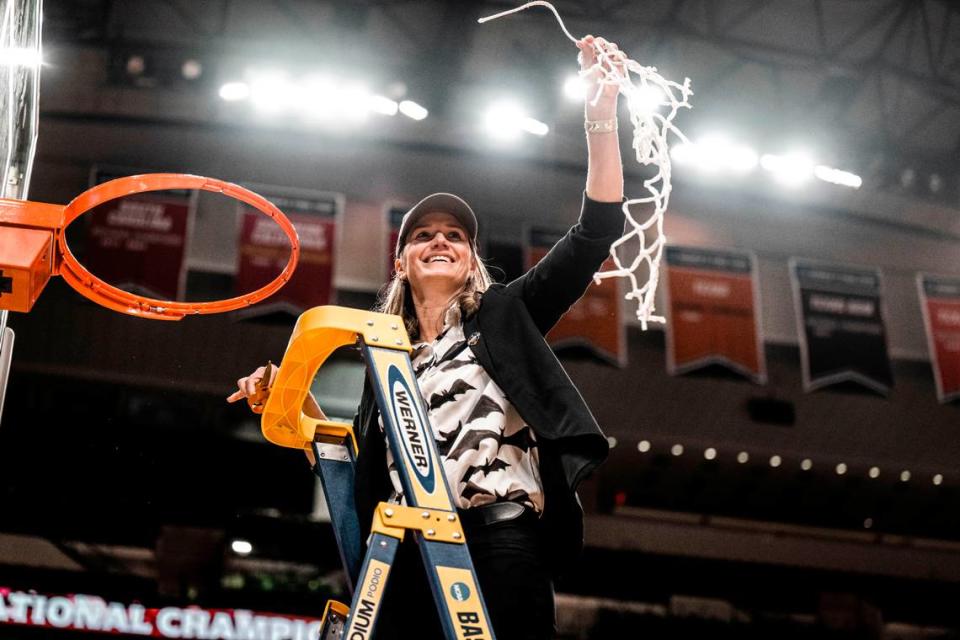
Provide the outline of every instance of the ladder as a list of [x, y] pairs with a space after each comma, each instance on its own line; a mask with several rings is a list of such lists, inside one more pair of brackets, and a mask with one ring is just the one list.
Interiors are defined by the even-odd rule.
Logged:
[[[408, 531], [417, 541], [446, 640], [492, 640], [494, 635], [465, 540], [465, 536], [448, 487], [427, 414], [409, 356], [411, 348], [401, 317], [334, 306], [322, 306], [305, 311], [298, 319], [266, 402], [262, 407], [262, 433], [272, 443], [286, 447], [312, 450], [316, 459], [316, 472], [327, 500], [336, 539], [353, 598], [349, 608], [335, 600], [327, 603], [319, 639], [373, 640], [377, 619], [397, 549]], [[354, 507], [353, 492], [357, 441], [352, 424], [310, 418], [301, 410], [317, 371], [338, 347], [358, 344], [367, 367], [367, 375], [383, 420], [385, 434], [397, 468], [407, 505], [380, 503], [375, 510], [365, 556], [361, 552], [359, 517]], [[258, 397], [248, 399], [252, 407], [258, 404]]]

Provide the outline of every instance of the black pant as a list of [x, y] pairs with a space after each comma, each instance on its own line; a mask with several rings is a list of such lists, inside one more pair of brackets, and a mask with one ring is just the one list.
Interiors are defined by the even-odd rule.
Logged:
[[[551, 576], [538, 539], [538, 529], [535, 519], [523, 518], [465, 530], [470, 552], [497, 640], [551, 640], [556, 634], [554, 596]], [[444, 638], [417, 545], [409, 534], [398, 551], [384, 595], [374, 640], [440, 640]]]

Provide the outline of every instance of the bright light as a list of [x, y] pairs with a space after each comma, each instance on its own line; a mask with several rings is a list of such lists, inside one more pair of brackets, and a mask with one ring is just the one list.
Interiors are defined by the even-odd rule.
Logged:
[[507, 102], [501, 102], [493, 105], [487, 110], [484, 121], [488, 133], [497, 140], [506, 141], [516, 140], [522, 135], [524, 122], [527, 117], [522, 108], [518, 105]]
[[546, 135], [549, 131], [549, 127], [544, 123], [533, 118], [528, 117], [523, 119], [522, 125], [523, 129], [529, 133], [542, 137]]
[[645, 84], [634, 89], [628, 97], [629, 105], [632, 111], [643, 114], [648, 114], [654, 112], [666, 101], [666, 96], [660, 88], [653, 85]]
[[651, 448], [651, 444], [648, 440], [643, 440], [638, 443], [638, 448], [637, 446], [639, 452], [644, 453], [649, 452]]
[[782, 463], [782, 458], [778, 455], [774, 455], [770, 458], [769, 463], [771, 467], [775, 468], [779, 467]]
[[846, 464], [841, 462], [842, 463], [837, 464], [835, 468], [837, 475], [844, 475], [847, 471], [848, 468]]
[[752, 149], [744, 145], [733, 143], [723, 135], [711, 135], [703, 138], [696, 143], [687, 144], [682, 143], [674, 147], [672, 151], [673, 158], [677, 163], [692, 166], [701, 171], [707, 173], [723, 172], [745, 174], [754, 170], [758, 163], [758, 154]]
[[250, 86], [244, 82], [229, 82], [222, 85], [218, 93], [222, 99], [229, 102], [244, 100], [250, 97]]
[[800, 465], [802, 470], [807, 471], [811, 470], [813, 465], [813, 463], [811, 459], [807, 458], [803, 460], [802, 460]]
[[616, 438], [612, 436], [608, 436], [607, 438], [608, 444], [611, 449], [616, 447], [618, 442]]
[[783, 155], [764, 154], [760, 159], [760, 165], [766, 170], [771, 173], [776, 180], [785, 186], [792, 187], [797, 187], [811, 178], [813, 174], [813, 163], [809, 156], [800, 152]]
[[340, 110], [338, 105], [339, 97], [339, 89], [336, 80], [323, 76], [312, 76], [305, 79], [302, 84], [302, 102], [300, 106], [309, 116], [321, 118], [331, 116]]
[[704, 452], [704, 458], [707, 460], [713, 460], [717, 457], [717, 452], [715, 448], [709, 447]]
[[880, 474], [880, 470], [879, 467], [874, 466], [869, 469], [868, 474], [870, 478], [874, 479], [878, 478]]
[[5, 47], [0, 49], [0, 66], [11, 67], [34, 67], [42, 65], [41, 53], [39, 49], [15, 47]]
[[199, 79], [203, 72], [203, 66], [199, 61], [192, 59], [188, 59], [181, 65], [181, 73], [184, 79], [193, 80]]
[[738, 453], [736, 458], [738, 463], [743, 464], [747, 463], [750, 457], [748, 452], [742, 451]]
[[397, 114], [399, 107], [397, 102], [383, 96], [375, 95], [371, 95], [368, 100], [369, 109], [373, 112], [384, 115], [393, 116]]
[[582, 78], [578, 75], [574, 75], [567, 78], [564, 83], [563, 88], [564, 95], [571, 101], [581, 102], [586, 98], [586, 84]]
[[680, 142], [671, 148], [671, 155], [674, 161], [680, 164], [688, 164], [692, 163], [695, 157], [696, 150], [694, 144]]
[[405, 100], [399, 103], [399, 112], [408, 117], [417, 121], [425, 119], [428, 115], [428, 110], [424, 107], [413, 101], [409, 100]]
[[303, 82], [295, 106], [309, 116], [316, 119], [329, 119], [359, 121], [366, 119], [371, 112], [382, 112], [378, 109], [387, 109], [388, 105], [377, 102], [366, 88], [357, 84], [345, 86], [330, 78], [322, 76], [314, 76]]
[[911, 478], [911, 473], [909, 470], [905, 470], [901, 472], [900, 476], [900, 480], [903, 482], [908, 482]]
[[284, 74], [277, 72], [271, 72], [258, 75], [252, 81], [250, 87], [250, 98], [256, 108], [262, 111], [274, 113], [282, 111], [302, 102], [299, 98], [297, 89], [287, 78]]
[[232, 540], [231, 547], [232, 551], [239, 555], [245, 556], [250, 554], [253, 549], [252, 544], [248, 541], [240, 539]]
[[671, 454], [675, 456], [681, 456], [684, 451], [684, 447], [680, 444], [676, 444], [671, 447]]
[[371, 110], [370, 99], [370, 93], [366, 88], [354, 85], [346, 87], [340, 90], [337, 95], [337, 106], [336, 113], [348, 119], [356, 121], [365, 119], [369, 114]]
[[932, 481], [934, 485], [938, 486], [942, 484], [943, 480], [943, 475], [938, 473], [933, 476]]
[[857, 189], [862, 185], [862, 178], [856, 174], [822, 165], [817, 165], [814, 169], [814, 175], [821, 180], [830, 183]]

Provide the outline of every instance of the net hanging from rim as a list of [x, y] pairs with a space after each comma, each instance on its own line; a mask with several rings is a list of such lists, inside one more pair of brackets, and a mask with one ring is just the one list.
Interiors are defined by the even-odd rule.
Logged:
[[[607, 278], [626, 278], [631, 288], [624, 298], [637, 301], [637, 317], [645, 331], [649, 322], [665, 322], [664, 316], [655, 315], [655, 296], [659, 278], [659, 267], [666, 240], [663, 231], [663, 219], [672, 189], [671, 176], [672, 167], [669, 152], [669, 135], [672, 131], [682, 142], [688, 142], [687, 138], [672, 122], [681, 108], [692, 108], [688, 101], [693, 94], [688, 77], [682, 84], [662, 78], [655, 67], [644, 66], [633, 60], [614, 60], [609, 53], [607, 40], [595, 38], [593, 45], [596, 61], [593, 67], [580, 71], [581, 77], [600, 72], [598, 91], [591, 100], [595, 104], [605, 86], [616, 86], [626, 98], [633, 130], [632, 147], [640, 165], [655, 167], [655, 174], [643, 182], [647, 196], [626, 199], [622, 207], [627, 223], [627, 232], [610, 246], [610, 252], [615, 268], [597, 272], [593, 279], [598, 283]], [[516, 13], [535, 6], [542, 6], [552, 11], [565, 35], [574, 43], [579, 42], [567, 29], [557, 11], [549, 2], [536, 1], [480, 19], [482, 23]], [[656, 95], [656, 107], [667, 107], [664, 115], [649, 106], [645, 96]], [[645, 266], [648, 276], [641, 285], [636, 272]], [[643, 216], [652, 206], [652, 211]]]

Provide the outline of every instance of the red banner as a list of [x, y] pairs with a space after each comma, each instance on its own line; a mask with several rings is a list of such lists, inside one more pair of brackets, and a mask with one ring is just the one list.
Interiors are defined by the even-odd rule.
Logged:
[[758, 293], [754, 258], [748, 253], [722, 250], [671, 246], [666, 249], [666, 290], [668, 313], [667, 338], [667, 366], [670, 374], [676, 375], [714, 364], [722, 365], [759, 383], [766, 382], [766, 371], [760, 331]]
[[[93, 273], [112, 285], [141, 295], [168, 300], [181, 300], [184, 293], [186, 273], [185, 259], [194, 199], [188, 191], [168, 191], [170, 192], [138, 194], [114, 200], [95, 208], [86, 217], [86, 238], [83, 264]], [[102, 172], [94, 172], [94, 182], [99, 183], [119, 176]]]
[[[342, 196], [330, 193], [286, 190], [255, 185], [251, 189], [267, 198], [285, 213], [296, 229], [300, 240], [301, 252], [297, 268], [289, 282], [264, 304], [257, 305], [255, 312], [259, 314], [282, 310], [297, 314], [309, 308], [334, 302], [333, 271], [336, 248], [336, 231], [343, 204]], [[289, 258], [289, 242], [278, 225], [265, 215], [240, 202], [239, 262], [236, 280], [237, 295], [262, 287], [278, 275]]]
[[917, 278], [929, 349], [934, 371], [938, 397], [942, 404], [960, 398], [960, 277], [942, 277], [920, 274]]
[[[619, 278], [610, 278], [589, 286], [584, 294], [564, 315], [547, 335], [547, 341], [555, 349], [573, 345], [585, 346], [602, 359], [622, 367], [626, 366], [627, 360], [625, 328], [622, 317], [622, 303], [623, 297]], [[530, 228], [525, 235], [525, 263], [527, 270], [541, 260], [564, 233], [544, 229]], [[615, 268], [611, 258], [603, 264], [603, 270]]]

